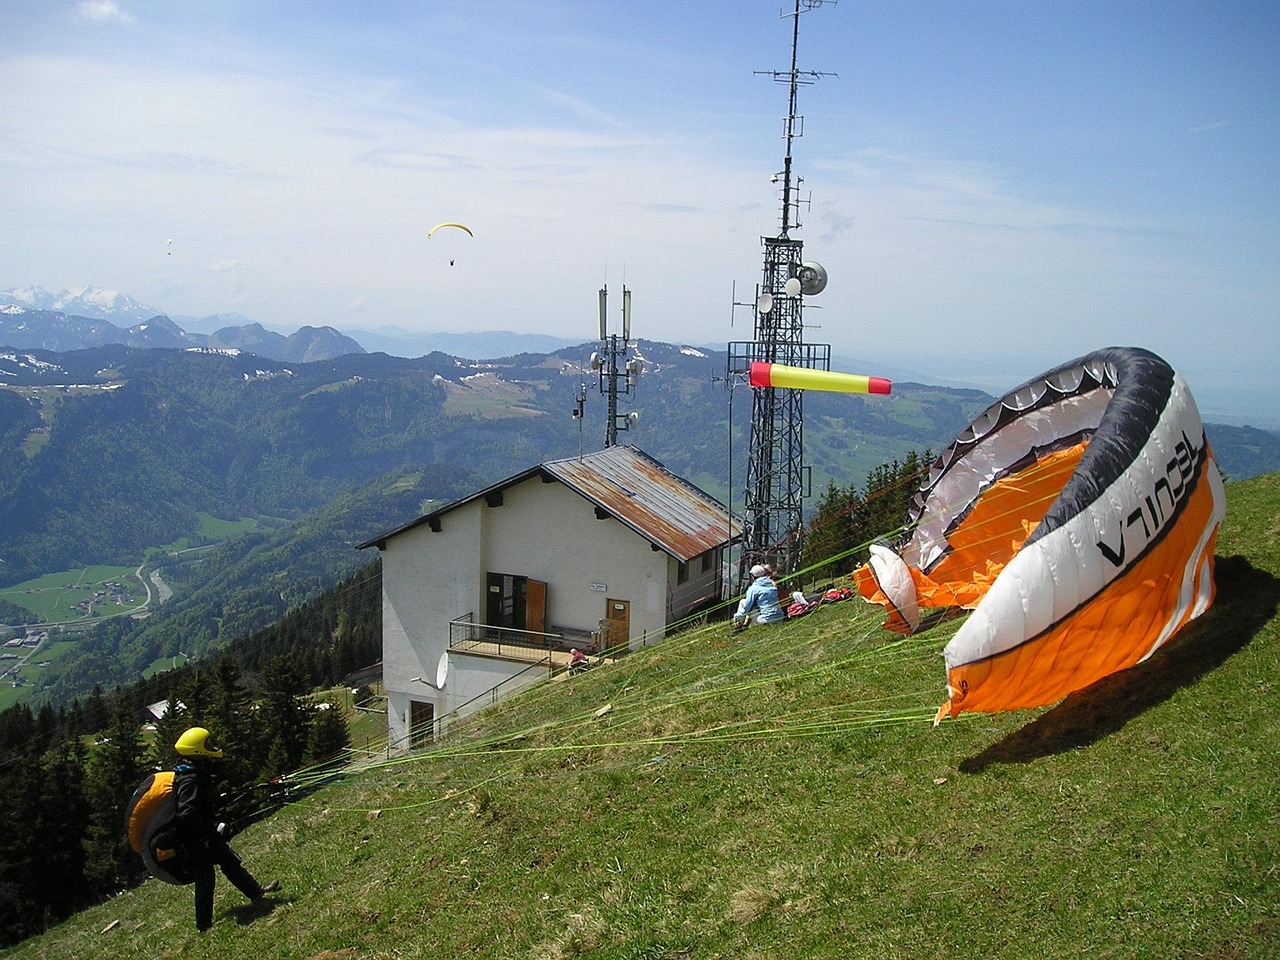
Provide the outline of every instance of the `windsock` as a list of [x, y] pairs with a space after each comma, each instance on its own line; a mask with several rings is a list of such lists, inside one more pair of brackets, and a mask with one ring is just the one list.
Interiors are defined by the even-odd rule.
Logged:
[[888, 395], [891, 391], [891, 382], [887, 379], [756, 361], [751, 363], [749, 371], [749, 382], [752, 387], [767, 387], [816, 390], [838, 392]]

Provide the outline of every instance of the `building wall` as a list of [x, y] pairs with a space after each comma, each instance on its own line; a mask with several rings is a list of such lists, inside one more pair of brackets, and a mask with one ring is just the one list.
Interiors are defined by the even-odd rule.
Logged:
[[393, 746], [408, 743], [410, 701], [432, 703], [437, 721], [462, 707], [480, 708], [474, 697], [502, 682], [504, 692], [541, 678], [524, 663], [450, 655], [448, 680], [442, 690], [433, 686], [441, 656], [449, 649], [449, 622], [470, 615], [477, 623], [485, 621], [487, 572], [527, 577], [547, 582], [547, 633], [565, 629], [595, 631], [605, 616], [607, 600], [629, 600], [632, 648], [661, 638], [667, 619], [667, 588], [674, 580], [674, 561], [616, 519], [596, 520], [594, 505], [559, 483], [544, 483], [536, 476], [503, 491], [503, 505], [490, 508], [481, 497], [442, 516], [440, 533], [422, 524], [387, 539], [382, 557], [383, 597], [383, 667], [388, 706], [388, 732]]
[[388, 733], [393, 746], [407, 740], [410, 699], [433, 703], [437, 718], [448, 712], [447, 690], [437, 691], [427, 683], [411, 681], [418, 676], [434, 682], [440, 657], [448, 649], [449, 621], [476, 612], [479, 596], [481, 502], [465, 505], [449, 515], [450, 522], [438, 533], [432, 533], [427, 525], [420, 525], [387, 540], [382, 559], [383, 601], [383, 674], [388, 706]]
[[701, 611], [723, 599], [723, 585], [725, 581], [725, 571], [723, 567], [723, 550], [715, 549], [692, 560], [689, 565], [688, 577], [684, 583], [679, 582], [679, 564], [673, 557], [670, 562], [668, 586], [668, 623], [682, 619], [694, 611]]
[[547, 582], [547, 632], [557, 632], [557, 628], [595, 631], [606, 614], [606, 599], [630, 601], [631, 640], [638, 645], [645, 634], [660, 636], [666, 621], [666, 589], [668, 581], [668, 555], [651, 549], [649, 542], [614, 518], [597, 520], [593, 504], [559, 483], [544, 484], [536, 477], [505, 491], [504, 507], [488, 509], [488, 571], [524, 576]]

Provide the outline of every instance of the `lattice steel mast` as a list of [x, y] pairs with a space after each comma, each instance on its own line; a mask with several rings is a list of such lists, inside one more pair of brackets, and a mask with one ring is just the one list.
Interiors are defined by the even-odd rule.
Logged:
[[[805, 343], [803, 333], [803, 295], [822, 291], [826, 278], [821, 266], [803, 261], [803, 242], [790, 236], [791, 229], [798, 229], [799, 188], [803, 180], [793, 176], [792, 142], [803, 134], [803, 117], [797, 113], [797, 90], [831, 74], [798, 70], [797, 59], [800, 14], [835, 0], [795, 0], [794, 11], [782, 15], [793, 19], [791, 70], [762, 72], [789, 86], [789, 107], [784, 128], [785, 152], [783, 168], [771, 178], [782, 182], [781, 229], [775, 237], [762, 237], [764, 253], [763, 275], [754, 306], [754, 340], [729, 343], [729, 381], [740, 380], [753, 360], [829, 370], [830, 345]], [[770, 562], [783, 571], [795, 569], [802, 544], [806, 470], [803, 457], [803, 391], [790, 389], [752, 390], [752, 417], [743, 509], [744, 535], [739, 575], [756, 563]]]

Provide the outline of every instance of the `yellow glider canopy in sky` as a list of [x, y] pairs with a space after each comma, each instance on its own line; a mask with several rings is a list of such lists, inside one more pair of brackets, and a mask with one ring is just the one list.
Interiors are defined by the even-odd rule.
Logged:
[[432, 227], [427, 233], [429, 240], [436, 231], [446, 228], [454, 228], [459, 229], [465, 232], [470, 236], [474, 236], [471, 229], [467, 226], [463, 224], [454, 222], [443, 222]]

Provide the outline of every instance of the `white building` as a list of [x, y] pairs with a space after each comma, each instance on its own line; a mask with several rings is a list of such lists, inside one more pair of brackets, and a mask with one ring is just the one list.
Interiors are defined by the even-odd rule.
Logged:
[[591, 455], [541, 464], [358, 545], [377, 546], [382, 555], [383, 673], [391, 745], [415, 745], [429, 741], [448, 722], [551, 675], [575, 647], [616, 656], [662, 638], [671, 624], [722, 599], [727, 547], [742, 531], [724, 506], [632, 446], [614, 446]]

